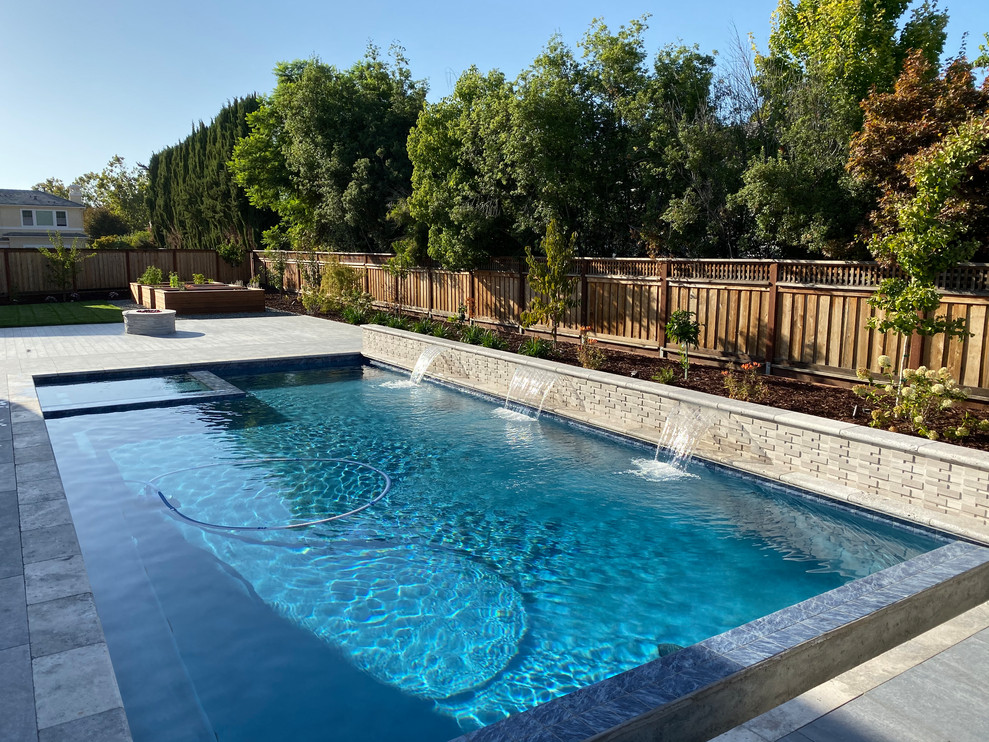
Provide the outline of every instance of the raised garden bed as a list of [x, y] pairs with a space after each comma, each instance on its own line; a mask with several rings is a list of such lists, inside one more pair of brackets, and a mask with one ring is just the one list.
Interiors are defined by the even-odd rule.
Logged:
[[173, 288], [167, 284], [147, 285], [131, 283], [131, 294], [135, 302], [147, 308], [174, 310], [178, 314], [203, 314], [222, 313], [263, 312], [265, 308], [264, 291], [260, 289], [216, 283]]

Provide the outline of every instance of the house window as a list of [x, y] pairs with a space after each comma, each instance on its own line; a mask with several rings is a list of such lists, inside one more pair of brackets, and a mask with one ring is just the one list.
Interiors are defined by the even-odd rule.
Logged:
[[22, 226], [28, 227], [32, 226], [47, 227], [55, 226], [62, 227], [67, 227], [67, 211], [37, 210], [24, 209], [22, 212]]

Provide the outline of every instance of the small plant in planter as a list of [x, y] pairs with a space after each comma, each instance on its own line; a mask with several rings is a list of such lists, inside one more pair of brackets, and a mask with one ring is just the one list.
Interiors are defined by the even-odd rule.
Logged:
[[694, 317], [696, 313], [682, 309], [672, 312], [665, 327], [666, 335], [674, 342], [680, 345], [680, 364], [684, 372], [684, 380], [688, 378], [689, 362], [689, 346], [697, 347], [701, 325]]
[[672, 368], [665, 367], [658, 370], [651, 378], [652, 381], [662, 384], [672, 384], [676, 376], [676, 371]]
[[766, 396], [767, 391], [759, 373], [762, 363], [751, 362], [742, 365], [740, 376], [731, 370], [722, 371], [725, 388], [730, 398], [743, 401], [760, 401]]
[[180, 278], [177, 272], [172, 271], [169, 275], [169, 286], [172, 288], [181, 288], [182, 286]]
[[480, 345], [485, 331], [480, 326], [474, 325], [470, 325], [463, 327], [460, 336], [460, 341], [466, 343], [476, 345]]
[[484, 330], [480, 336], [480, 345], [483, 347], [500, 350], [504, 349], [507, 345], [506, 341], [497, 334], [491, 330]]
[[205, 275], [196, 273], [192, 277], [192, 281], [194, 285], [207, 285], [208, 281]]
[[529, 336], [523, 340], [519, 348], [518, 353], [525, 356], [541, 358], [547, 358], [550, 354], [552, 350], [552, 344], [547, 340], [533, 336]]
[[144, 285], [155, 285], [163, 283], [163, 273], [161, 269], [156, 266], [150, 265], [145, 270], [137, 279], [137, 283]]
[[600, 368], [606, 359], [606, 355], [604, 351], [597, 346], [597, 339], [588, 337], [588, 333], [593, 329], [589, 326], [579, 326], [580, 340], [580, 344], [577, 353], [578, 360], [585, 369], [596, 370]]

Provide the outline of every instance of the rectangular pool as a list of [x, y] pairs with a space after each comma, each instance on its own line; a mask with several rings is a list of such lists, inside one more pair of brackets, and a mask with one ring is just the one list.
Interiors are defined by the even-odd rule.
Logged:
[[536, 421], [475, 397], [433, 385], [411, 386], [391, 370], [363, 367], [225, 377], [247, 396], [181, 406], [81, 415], [47, 422], [135, 740], [247, 740], [251, 739], [446, 740], [936, 548], [947, 540], [793, 492], [696, 464], [683, 472], [655, 459], [653, 451], [544, 417]]

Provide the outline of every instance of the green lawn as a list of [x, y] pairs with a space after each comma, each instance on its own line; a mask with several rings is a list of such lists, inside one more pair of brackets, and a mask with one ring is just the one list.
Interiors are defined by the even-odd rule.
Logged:
[[0, 328], [55, 325], [122, 322], [122, 309], [111, 304], [94, 301], [79, 301], [77, 302], [61, 302], [0, 306]]

